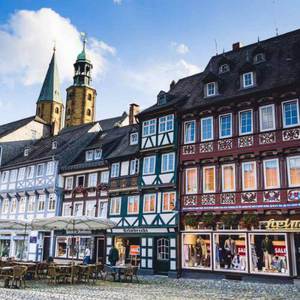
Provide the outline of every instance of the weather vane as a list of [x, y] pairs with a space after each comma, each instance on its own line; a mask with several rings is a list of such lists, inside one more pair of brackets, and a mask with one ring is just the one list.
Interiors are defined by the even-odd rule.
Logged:
[[87, 34], [85, 32], [81, 32], [80, 34], [82, 42], [83, 42], [83, 49], [85, 52], [85, 48], [87, 40]]

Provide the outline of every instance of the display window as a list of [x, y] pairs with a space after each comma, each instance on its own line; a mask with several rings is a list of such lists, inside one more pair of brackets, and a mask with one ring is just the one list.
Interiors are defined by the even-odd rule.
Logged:
[[212, 257], [211, 252], [211, 234], [201, 233], [184, 233], [182, 239], [183, 239], [182, 246], [183, 247], [182, 252], [182, 267], [192, 269], [204, 269], [211, 270], [212, 263], [211, 260]]
[[247, 252], [246, 233], [214, 233], [214, 269], [220, 271], [243, 272], [247, 272]]
[[67, 255], [67, 237], [59, 237], [57, 238], [56, 247], [56, 256], [59, 257], [66, 257]]
[[22, 260], [26, 259], [26, 251], [27, 253], [26, 248], [25, 242], [22, 238], [21, 240], [15, 240], [15, 255], [14, 255], [16, 259]]
[[79, 250], [78, 257], [80, 258], [84, 258], [86, 249], [92, 250], [91, 249], [92, 239], [88, 237], [81, 237], [79, 243]]
[[4, 239], [0, 240], [0, 257], [9, 257], [10, 247], [10, 239]]
[[123, 265], [129, 263], [135, 265], [139, 265], [140, 259], [140, 253], [141, 255], [140, 247], [141, 243], [140, 242], [140, 238], [134, 237], [115, 237], [114, 241], [114, 245], [117, 250], [119, 255], [119, 259], [116, 264], [119, 265]]
[[289, 275], [288, 249], [287, 244], [286, 234], [262, 233], [250, 233], [249, 236], [250, 258], [250, 273], [281, 275]]

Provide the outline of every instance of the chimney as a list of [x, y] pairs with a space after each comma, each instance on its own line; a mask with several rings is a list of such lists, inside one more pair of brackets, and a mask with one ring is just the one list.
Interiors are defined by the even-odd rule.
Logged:
[[175, 87], [175, 83], [176, 84], [174, 80], [170, 83], [170, 90], [171, 90]]
[[140, 106], [138, 104], [132, 103], [131, 102], [129, 109], [129, 125], [135, 124], [136, 122], [135, 117], [140, 111]]
[[242, 46], [240, 42], [235, 42], [237, 43], [232, 44], [232, 50], [234, 51], [238, 51]]

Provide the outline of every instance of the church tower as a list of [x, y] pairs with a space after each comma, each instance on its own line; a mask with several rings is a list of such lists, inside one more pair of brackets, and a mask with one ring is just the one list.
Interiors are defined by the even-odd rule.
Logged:
[[60, 89], [60, 83], [56, 61], [56, 51], [54, 47], [52, 58], [47, 71], [46, 75], [38, 100], [36, 104], [36, 115], [42, 119], [49, 124], [52, 128], [52, 134], [55, 135], [60, 131], [62, 126], [63, 106]]
[[86, 53], [86, 41], [84, 38], [83, 43], [83, 49], [81, 53], [77, 56], [77, 59], [74, 65], [74, 69], [75, 73], [73, 79], [73, 85], [68, 88], [67, 89], [66, 109], [65, 114], [65, 124], [67, 127], [72, 126], [88, 123], [95, 122], [95, 110], [96, 90], [91, 87], [91, 71], [93, 67], [89, 58]]

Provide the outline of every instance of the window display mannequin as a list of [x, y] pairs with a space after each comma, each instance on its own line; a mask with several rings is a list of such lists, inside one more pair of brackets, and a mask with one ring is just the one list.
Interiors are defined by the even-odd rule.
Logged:
[[236, 250], [236, 245], [235, 241], [230, 237], [232, 236], [228, 236], [224, 243], [225, 256], [224, 260], [225, 264], [225, 268], [230, 268], [231, 266], [232, 260], [237, 251]]
[[265, 236], [265, 237], [262, 242], [262, 247], [264, 258], [264, 266], [266, 271], [272, 269], [272, 259], [274, 254], [274, 250], [273, 241], [268, 237], [270, 236]]
[[251, 243], [250, 249], [251, 253], [251, 260], [252, 266], [252, 270], [257, 271], [258, 269], [257, 264], [258, 266], [258, 259], [255, 247], [255, 244]]

